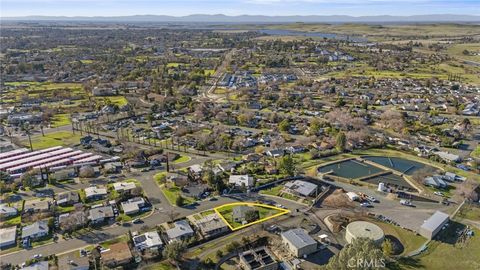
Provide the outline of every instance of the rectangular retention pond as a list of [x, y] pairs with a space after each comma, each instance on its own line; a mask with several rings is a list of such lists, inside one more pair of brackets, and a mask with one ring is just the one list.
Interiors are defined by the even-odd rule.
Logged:
[[419, 162], [401, 158], [395, 157], [373, 156], [364, 156], [363, 159], [371, 161], [400, 172], [407, 175], [412, 175], [416, 171], [423, 168], [428, 167], [433, 170], [434, 168]]
[[332, 172], [333, 175], [349, 179], [353, 179], [367, 176], [379, 173], [385, 171], [369, 164], [362, 163], [358, 161], [354, 160], [347, 160], [317, 168], [319, 172], [322, 173]]

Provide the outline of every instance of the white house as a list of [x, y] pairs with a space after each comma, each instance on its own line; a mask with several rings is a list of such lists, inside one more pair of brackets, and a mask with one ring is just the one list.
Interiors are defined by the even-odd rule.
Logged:
[[240, 186], [245, 185], [246, 187], [250, 187], [254, 185], [254, 179], [252, 176], [246, 175], [231, 175], [229, 178], [229, 183], [231, 184], [235, 184], [236, 186]]

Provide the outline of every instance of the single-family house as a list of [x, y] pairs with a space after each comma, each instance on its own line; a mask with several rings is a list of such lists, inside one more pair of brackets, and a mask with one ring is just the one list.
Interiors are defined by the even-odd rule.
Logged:
[[227, 232], [230, 231], [226, 223], [219, 217], [217, 213], [211, 213], [213, 214], [206, 215], [199, 219], [192, 219], [192, 222], [194, 226], [198, 229], [204, 238], [209, 239], [207, 238], [212, 238]]
[[188, 238], [193, 236], [194, 235], [194, 231], [186, 220], [181, 220], [173, 223], [172, 222], [172, 227], [166, 230], [167, 237], [169, 242], [178, 241], [180, 241]]
[[118, 243], [116, 243], [111, 245], [107, 251], [101, 253], [101, 260], [103, 264], [104, 265], [109, 267], [112, 268], [123, 265], [128, 264], [133, 258], [133, 256], [130, 250], [128, 243], [122, 242]]
[[163, 243], [157, 231], [151, 231], [140, 235], [134, 236], [132, 239], [136, 250], [140, 251], [145, 250], [156, 250], [160, 249], [163, 245]]
[[0, 204], [0, 218], [4, 218], [11, 217], [17, 215], [18, 211], [15, 207], [8, 206], [8, 204]]
[[98, 200], [103, 199], [106, 197], [107, 193], [107, 189], [104, 187], [91, 186], [84, 189], [85, 193], [85, 196], [87, 200]]
[[109, 219], [113, 219], [114, 215], [113, 209], [111, 205], [106, 205], [108, 206], [103, 206], [90, 209], [89, 212], [88, 218], [92, 223], [97, 224], [99, 223], [108, 221]]
[[16, 244], [16, 234], [17, 230], [16, 226], [12, 226], [14, 227], [2, 228], [0, 230], [0, 249], [13, 246]]
[[121, 202], [121, 207], [123, 211], [126, 215], [130, 215], [135, 214], [141, 211], [141, 210], [145, 205], [146, 203], [143, 197], [136, 197], [130, 199], [125, 202]]
[[67, 191], [69, 192], [65, 192], [58, 194], [56, 199], [57, 205], [63, 206], [67, 205], [71, 205], [75, 204], [79, 202], [79, 194], [75, 191]]
[[41, 220], [31, 224], [23, 227], [22, 230], [22, 240], [28, 239], [33, 240], [48, 235], [49, 231], [49, 229], [48, 224], [46, 220]]
[[230, 175], [229, 180], [229, 184], [233, 184], [236, 186], [243, 186], [250, 187], [254, 185], [254, 179], [252, 176], [246, 175]]

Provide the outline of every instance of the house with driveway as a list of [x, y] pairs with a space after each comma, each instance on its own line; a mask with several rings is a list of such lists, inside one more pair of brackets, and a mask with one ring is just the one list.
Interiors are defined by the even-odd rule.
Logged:
[[34, 240], [48, 235], [49, 234], [49, 230], [48, 223], [46, 220], [41, 220], [31, 224], [23, 227], [22, 230], [22, 234], [21, 236], [22, 240], [31, 239], [29, 240]]

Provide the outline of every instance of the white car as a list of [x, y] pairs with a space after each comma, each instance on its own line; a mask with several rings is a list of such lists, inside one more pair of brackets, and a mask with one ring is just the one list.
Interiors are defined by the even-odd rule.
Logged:
[[368, 207], [373, 207], [371, 206], [373, 205], [368, 202], [364, 202], [360, 204], [360, 206], [370, 208]]
[[38, 259], [42, 257], [42, 254], [36, 254], [31, 257], [34, 259]]
[[438, 191], [435, 191], [434, 194], [438, 196], [444, 197], [444, 194]]

